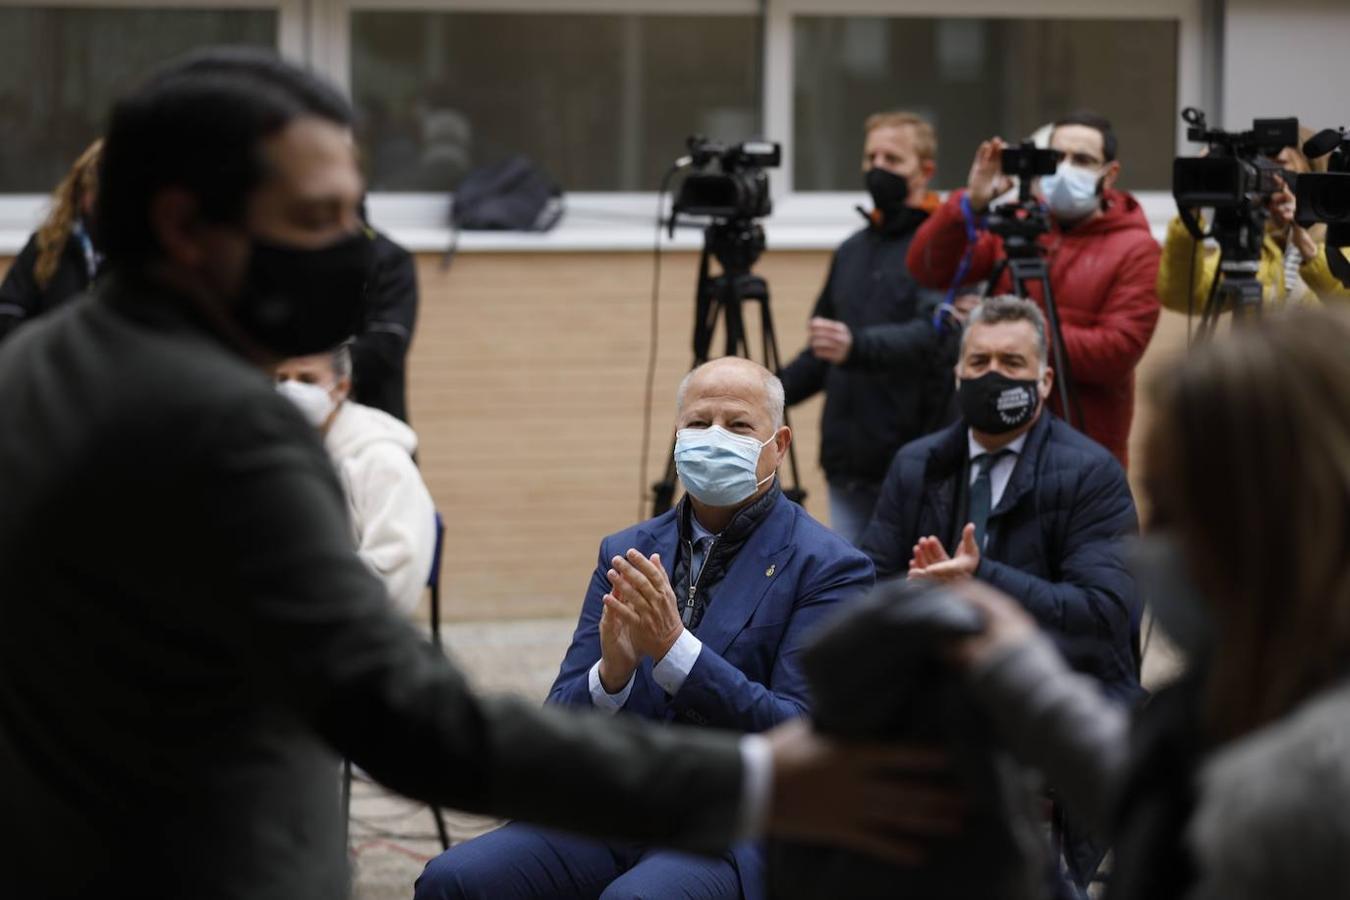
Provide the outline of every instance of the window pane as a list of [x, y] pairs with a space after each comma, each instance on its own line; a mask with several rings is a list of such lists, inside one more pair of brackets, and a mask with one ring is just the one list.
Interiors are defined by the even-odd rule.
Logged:
[[0, 192], [46, 193], [54, 187], [83, 149], [103, 130], [112, 101], [130, 89], [158, 65], [192, 48], [222, 43], [276, 46], [277, 16], [274, 10], [229, 10], [0, 7], [0, 105]]
[[470, 168], [520, 153], [530, 156], [567, 190], [653, 190], [670, 162], [682, 154], [686, 137], [693, 132], [732, 141], [755, 136], [759, 129], [756, 77], [758, 40], [755, 19], [748, 16], [692, 16], [382, 12], [365, 11], [352, 14], [352, 91], [361, 121], [362, 150], [373, 189], [450, 191]]
[[963, 186], [976, 145], [996, 134], [1015, 141], [1074, 109], [1089, 108], [1109, 117], [1118, 136], [1122, 162], [1121, 185], [1127, 189], [1167, 189], [1176, 134], [1177, 22], [1170, 20], [1058, 20], [939, 18], [798, 17], [794, 20], [795, 186], [798, 190], [858, 190], [863, 119], [877, 111], [903, 109], [926, 115], [938, 129], [938, 188]]

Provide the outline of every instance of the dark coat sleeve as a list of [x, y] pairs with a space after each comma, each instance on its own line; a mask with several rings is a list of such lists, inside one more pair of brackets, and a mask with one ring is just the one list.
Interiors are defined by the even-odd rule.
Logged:
[[0, 340], [38, 312], [42, 304], [42, 289], [37, 285], [34, 275], [37, 253], [36, 234], [33, 234], [18, 255], [11, 263], [0, 286]]
[[914, 485], [906, 485], [906, 471], [911, 464], [901, 453], [897, 453], [889, 467], [871, 520], [864, 532], [859, 547], [873, 562], [878, 580], [907, 573], [913, 543], [911, 533], [914, 526], [909, 520], [913, 517], [913, 503], [906, 504], [907, 495], [912, 495], [918, 488]]
[[932, 322], [932, 315], [942, 298], [938, 292], [920, 288], [918, 292], [918, 315], [909, 321], [880, 323], [859, 329], [853, 335], [853, 345], [845, 366], [870, 371], [884, 371], [894, 369], [910, 371], [923, 371], [934, 362], [937, 334]]
[[1071, 659], [1088, 662], [1087, 668], [1107, 686], [1135, 680], [1132, 631], [1138, 603], [1135, 584], [1124, 560], [1124, 538], [1138, 533], [1136, 512], [1124, 473], [1114, 460], [1104, 460], [1084, 474], [1064, 531], [1064, 541], [1059, 560], [1059, 580], [1053, 582], [983, 557], [974, 575], [1017, 599], [1060, 644]]
[[415, 261], [411, 254], [381, 234], [377, 234], [374, 266], [367, 294], [367, 305], [362, 332], [355, 337], [352, 346], [354, 397], [358, 402], [378, 408], [406, 421], [406, 358], [415, 328], [418, 306], [418, 292]]
[[[830, 364], [814, 355], [808, 345], [788, 365], [781, 368], [777, 374], [783, 383], [787, 405], [791, 406], [808, 399], [824, 387]], [[838, 319], [833, 293], [837, 264], [837, 253], [832, 259], [826, 282], [818, 298], [811, 317]]]
[[352, 552], [340, 486], [320, 446], [292, 410], [252, 397], [232, 414], [219, 416], [188, 458], [210, 460], [209, 468], [189, 480], [200, 516], [200, 560], [182, 561], [210, 574], [202, 583], [260, 692], [286, 706], [337, 749], [389, 787], [423, 801], [592, 834], [718, 850], [732, 839], [739, 803], [741, 765], [736, 741], [724, 735], [603, 719], [574, 710], [540, 709], [521, 699], [480, 697], [468, 687], [461, 673], [389, 607], [383, 586]]
[[[764, 731], [781, 722], [808, 713], [808, 684], [801, 666], [801, 657], [818, 625], [840, 603], [858, 597], [874, 583], [873, 567], [866, 557], [852, 551], [824, 561], [812, 561], [795, 588], [797, 596], [788, 625], [776, 647], [764, 648], [775, 657], [767, 685], [757, 682], [705, 645], [701, 650], [691, 672], [671, 701], [678, 710], [691, 709], [711, 726], [751, 732]], [[753, 640], [753, 624], [736, 641]]]

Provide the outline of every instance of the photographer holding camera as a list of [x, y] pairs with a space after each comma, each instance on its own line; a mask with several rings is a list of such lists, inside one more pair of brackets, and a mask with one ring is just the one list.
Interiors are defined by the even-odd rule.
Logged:
[[[946, 423], [951, 398], [950, 377], [930, 379], [924, 373], [948, 367], [934, 363], [940, 341], [929, 318], [942, 297], [919, 286], [905, 268], [906, 253], [918, 227], [939, 204], [929, 185], [936, 168], [936, 137], [931, 124], [913, 113], [889, 112], [870, 115], [864, 124], [863, 181], [874, 203], [865, 226], [839, 245], [809, 323], [809, 344], [780, 373], [789, 406], [805, 400], [824, 389], [826, 396], [822, 417], [820, 461], [828, 480], [831, 528], [856, 544], [872, 515], [890, 459], [901, 446]], [[958, 311], [973, 304], [973, 297], [956, 303]]]
[[[1082, 418], [1074, 425], [1112, 452], [1125, 466], [1134, 402], [1134, 371], [1155, 329], [1160, 308], [1155, 289], [1159, 254], [1140, 204], [1129, 194], [1114, 188], [1120, 172], [1116, 137], [1108, 120], [1094, 113], [1078, 112], [1054, 123], [1049, 146], [1064, 155], [1056, 173], [1040, 179], [1039, 194], [1049, 210], [1051, 230], [1037, 240], [1047, 259], [1050, 286], [1056, 300], [1060, 329]], [[995, 137], [978, 147], [965, 191], [955, 191], [918, 230], [906, 256], [909, 271], [918, 283], [943, 289], [956, 279], [964, 257], [968, 259], [964, 280], [987, 279], [1004, 253], [1003, 239], [982, 227], [992, 201], [1012, 186], [1002, 167], [1003, 139]], [[1006, 270], [991, 287], [994, 294], [1009, 293], [1013, 277]], [[1059, 384], [1049, 400], [1057, 413], [1064, 413]], [[1033, 286], [1030, 297], [1044, 308], [1043, 291]]]

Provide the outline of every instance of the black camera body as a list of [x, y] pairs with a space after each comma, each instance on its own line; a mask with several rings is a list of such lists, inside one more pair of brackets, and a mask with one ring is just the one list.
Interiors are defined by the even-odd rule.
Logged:
[[1023, 182], [1036, 177], [1054, 174], [1064, 155], [1061, 151], [1038, 147], [1030, 140], [1021, 142], [1017, 147], [1005, 147], [1001, 153], [1001, 169], [1004, 174], [1017, 177]]
[[1173, 167], [1173, 194], [1179, 206], [1184, 208], [1245, 209], [1262, 206], [1270, 196], [1281, 190], [1284, 180], [1293, 181], [1292, 173], [1285, 173], [1268, 159], [1284, 148], [1298, 145], [1298, 118], [1278, 118], [1254, 119], [1251, 131], [1235, 132], [1207, 128], [1203, 112], [1192, 107], [1183, 110], [1182, 117], [1188, 123], [1187, 140], [1209, 144], [1210, 154], [1205, 157], [1175, 159]]
[[1034, 178], [1054, 174], [1064, 155], [1061, 151], [1038, 147], [1029, 139], [1014, 147], [1005, 147], [1001, 153], [1001, 169], [1003, 173], [1018, 178], [1018, 200], [1005, 202], [990, 210], [986, 222], [988, 229], [1003, 238], [1005, 251], [1010, 257], [1034, 254], [1037, 239], [1050, 231], [1050, 222], [1046, 209], [1031, 195], [1031, 186]]
[[1297, 222], [1305, 227], [1319, 222], [1327, 224], [1326, 246], [1327, 260], [1332, 273], [1346, 286], [1350, 288], [1350, 263], [1341, 252], [1331, 252], [1350, 246], [1350, 135], [1343, 129], [1327, 129], [1305, 142], [1303, 150], [1311, 159], [1330, 153], [1327, 172], [1303, 174], [1298, 178], [1295, 191], [1297, 202]]
[[696, 135], [687, 139], [689, 164], [694, 168], [682, 181], [673, 208], [677, 214], [708, 217], [724, 220], [742, 220], [760, 218], [771, 214], [772, 207], [767, 170], [781, 164], [781, 147], [777, 142], [747, 141], [732, 145], [724, 145]]

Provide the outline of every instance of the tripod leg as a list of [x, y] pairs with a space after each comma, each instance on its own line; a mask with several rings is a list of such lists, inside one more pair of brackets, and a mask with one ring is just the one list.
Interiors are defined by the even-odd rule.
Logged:
[[[764, 350], [765, 367], [776, 374], [780, 367], [780, 354], [771, 309], [767, 283], [760, 298], [761, 308], [761, 326]], [[783, 490], [788, 498], [799, 504], [803, 504], [807, 493], [802, 487], [796, 452], [796, 445], [793, 441], [788, 447], [788, 460], [791, 485]], [[791, 428], [788, 410], [783, 411], [784, 424]]]

